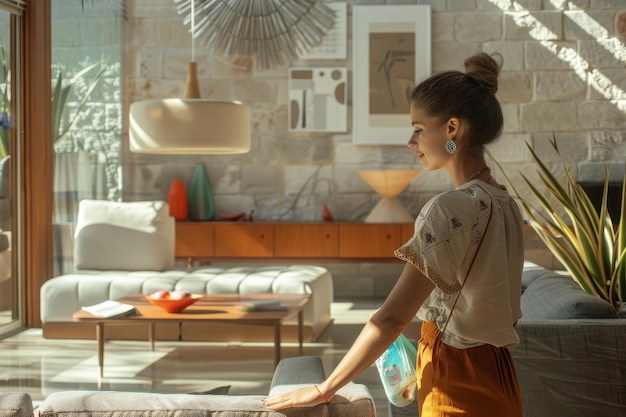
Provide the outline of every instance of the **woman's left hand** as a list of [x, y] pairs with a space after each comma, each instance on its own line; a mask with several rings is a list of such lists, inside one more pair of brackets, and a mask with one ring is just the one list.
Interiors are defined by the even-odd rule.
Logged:
[[286, 393], [266, 398], [264, 402], [267, 407], [276, 410], [294, 407], [312, 407], [326, 402], [320, 395], [315, 386], [310, 386]]

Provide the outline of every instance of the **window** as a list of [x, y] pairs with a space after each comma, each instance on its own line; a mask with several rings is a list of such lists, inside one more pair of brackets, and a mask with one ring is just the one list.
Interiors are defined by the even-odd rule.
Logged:
[[52, 21], [52, 103], [53, 119], [54, 173], [53, 219], [54, 231], [54, 275], [71, 272], [73, 268], [73, 237], [79, 201], [83, 199], [96, 199], [119, 200], [121, 193], [120, 167], [122, 135], [122, 114], [121, 91], [122, 20], [118, 8], [113, 7], [107, 2], [86, 2], [82, 5], [74, 0], [53, 0], [51, 9]]

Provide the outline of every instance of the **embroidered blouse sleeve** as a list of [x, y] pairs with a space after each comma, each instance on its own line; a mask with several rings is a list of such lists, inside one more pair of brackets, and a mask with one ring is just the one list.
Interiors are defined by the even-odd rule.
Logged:
[[445, 293], [454, 294], [461, 289], [462, 272], [464, 260], [467, 259], [468, 249], [472, 240], [472, 234], [477, 225], [475, 200], [457, 192], [437, 197], [426, 204], [420, 213], [415, 223], [415, 233], [409, 241], [394, 252], [397, 257], [413, 264], [439, 288]]

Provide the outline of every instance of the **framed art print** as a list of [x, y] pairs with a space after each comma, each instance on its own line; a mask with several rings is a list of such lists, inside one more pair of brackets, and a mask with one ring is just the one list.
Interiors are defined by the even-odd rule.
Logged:
[[353, 142], [359, 144], [396, 145], [407, 143], [411, 132], [410, 124], [408, 95], [415, 83], [429, 75], [431, 71], [430, 26], [430, 5], [389, 6], [357, 6], [352, 7], [353, 21], [353, 69]]
[[320, 67], [318, 68], [289, 68], [288, 128], [292, 132], [347, 132], [347, 67]]

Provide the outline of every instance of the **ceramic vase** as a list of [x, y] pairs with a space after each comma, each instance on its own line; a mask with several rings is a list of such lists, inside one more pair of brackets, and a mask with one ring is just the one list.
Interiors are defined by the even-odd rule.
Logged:
[[188, 197], [184, 182], [180, 179], [173, 179], [171, 182], [168, 194], [169, 214], [177, 221], [182, 221], [187, 220], [188, 214]]
[[204, 165], [202, 163], [198, 163], [194, 168], [193, 176], [187, 191], [188, 197], [188, 215], [190, 220], [199, 221], [208, 221], [213, 219], [215, 214], [215, 208], [211, 191], [208, 177], [206, 173]]

